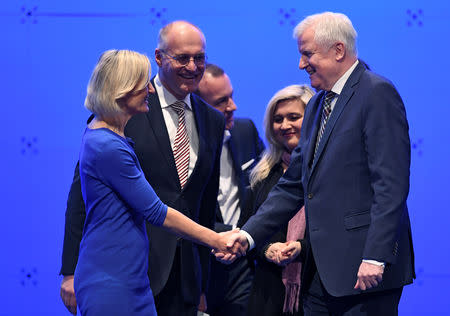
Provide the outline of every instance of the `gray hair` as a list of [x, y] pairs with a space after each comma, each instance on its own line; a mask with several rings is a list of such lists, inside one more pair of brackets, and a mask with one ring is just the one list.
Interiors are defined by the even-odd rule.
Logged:
[[267, 105], [264, 117], [264, 124], [265, 136], [269, 145], [265, 150], [260, 161], [258, 163], [253, 169], [250, 174], [250, 183], [252, 188], [259, 182], [266, 178], [273, 166], [279, 162], [283, 153], [285, 150], [284, 145], [277, 141], [273, 129], [273, 124], [274, 114], [279, 103], [283, 101], [292, 100], [299, 100], [304, 109], [311, 98], [315, 93], [308, 85], [290, 85], [276, 92]]
[[142, 89], [149, 84], [149, 76], [151, 71], [149, 59], [145, 55], [129, 50], [108, 50], [102, 54], [91, 76], [87, 89], [87, 95], [85, 99], [85, 107], [94, 114], [102, 118], [114, 116], [123, 112], [117, 101], [126, 96], [129, 92]]
[[311, 15], [302, 20], [295, 28], [292, 35], [297, 39], [302, 36], [305, 30], [313, 26], [315, 32], [314, 39], [317, 44], [323, 47], [330, 47], [337, 41], [344, 43], [346, 50], [356, 56], [357, 56], [357, 52], [356, 43], [357, 33], [348, 17], [342, 13], [326, 12], [322, 13]]

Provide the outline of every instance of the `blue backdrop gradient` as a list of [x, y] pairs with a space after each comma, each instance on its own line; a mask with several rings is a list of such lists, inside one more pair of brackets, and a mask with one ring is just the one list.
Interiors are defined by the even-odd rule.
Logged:
[[[292, 1], [180, 1], [133, 0], [125, 1], [79, 0], [73, 1], [39, 0], [11, 0], [0, 3], [0, 26], [1, 42], [0, 59], [3, 120], [3, 131], [0, 135], [2, 150], [0, 157], [3, 227], [0, 231], [1, 258], [0, 263], [0, 316], [36, 316], [69, 315], [59, 297], [60, 280], [59, 272], [63, 240], [65, 205], [88, 113], [83, 106], [88, 79], [101, 52], [112, 48], [137, 50], [153, 58], [159, 28], [171, 20], [184, 19], [198, 25], [206, 35], [209, 61], [222, 66], [229, 75], [235, 89], [236, 115], [252, 118], [262, 134], [262, 120], [265, 107], [273, 93], [288, 84], [309, 83], [306, 73], [298, 69], [299, 54], [292, 35], [293, 27], [306, 15], [326, 11], [343, 12], [349, 16], [358, 32], [359, 56], [369, 64], [374, 71], [390, 79], [397, 87], [404, 101], [409, 121], [412, 146], [411, 187], [408, 199], [415, 247], [417, 279], [413, 285], [406, 287], [400, 305], [400, 315], [450, 315], [449, 285], [450, 281], [450, 250], [448, 234], [450, 219], [450, 191], [447, 183], [450, 176], [450, 147], [442, 135], [447, 135], [450, 112], [450, 102], [446, 94], [450, 88], [449, 72], [450, 2], [446, 0], [376, 1]], [[157, 72], [156, 63], [152, 61], [152, 74]]]

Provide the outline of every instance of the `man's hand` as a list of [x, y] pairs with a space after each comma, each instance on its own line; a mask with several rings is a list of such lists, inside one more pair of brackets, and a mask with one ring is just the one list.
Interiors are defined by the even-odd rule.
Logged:
[[71, 314], [75, 315], [77, 314], [77, 306], [74, 289], [74, 276], [72, 275], [66, 275], [68, 276], [64, 276], [61, 285], [60, 295], [64, 304]]
[[300, 254], [301, 250], [301, 246], [300, 242], [296, 241], [289, 241], [284, 243], [278, 242], [271, 244], [265, 253], [265, 256], [268, 261], [276, 264], [280, 266], [285, 266], [290, 263]]
[[205, 313], [207, 309], [207, 303], [205, 293], [201, 293], [200, 300], [199, 304], [197, 310], [198, 308], [198, 311]]
[[239, 232], [239, 229], [233, 229], [235, 230], [220, 233], [220, 235], [224, 237], [226, 241], [226, 249], [215, 249], [212, 251], [215, 255], [216, 259], [222, 263], [226, 264], [230, 264], [240, 257], [246, 254], [248, 247], [248, 243], [247, 238], [243, 234]]
[[384, 271], [384, 267], [369, 263], [365, 262], [361, 262], [357, 276], [357, 281], [353, 289], [359, 289], [363, 291], [370, 288], [375, 287], [382, 281], [382, 276]]

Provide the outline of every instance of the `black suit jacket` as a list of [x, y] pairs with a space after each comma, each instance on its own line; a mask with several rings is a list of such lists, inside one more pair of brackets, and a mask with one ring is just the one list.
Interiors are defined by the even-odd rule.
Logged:
[[[225, 315], [244, 315], [246, 309], [249, 292], [253, 278], [253, 261], [248, 256], [237, 259], [232, 265], [225, 265], [213, 260], [211, 268], [210, 282], [206, 295], [209, 314], [214, 315], [218, 314]], [[253, 122], [249, 119], [236, 118], [233, 127], [230, 131], [231, 137], [225, 145], [228, 147], [232, 159], [233, 171], [236, 176], [238, 183], [239, 200], [241, 212], [237, 225], [242, 226], [251, 214], [244, 206], [244, 201], [246, 197], [246, 188], [249, 184], [249, 172], [257, 162], [261, 153], [264, 149], [264, 144], [260, 138]], [[233, 226], [224, 224], [222, 214], [217, 203], [215, 230], [218, 232], [231, 230]]]
[[[325, 128], [315, 159], [314, 155], [315, 139], [320, 122], [322, 91], [313, 97], [306, 108], [299, 144], [292, 154], [290, 166], [253, 218], [248, 221], [242, 229], [250, 233], [257, 245], [263, 242], [291, 218], [304, 203], [307, 225], [307, 238], [317, 270], [326, 289], [331, 295], [340, 296], [353, 295], [361, 292], [353, 288], [356, 282], [358, 269], [362, 259], [371, 259], [387, 263], [382, 283], [369, 291], [378, 291], [400, 287], [411, 282], [414, 277], [414, 258], [409, 217], [406, 202], [409, 189], [410, 146], [405, 109], [399, 94], [390, 82], [366, 69], [363, 63], [359, 63], [351, 74], [339, 96]], [[310, 255], [305, 262], [305, 272], [312, 259]]]
[[[248, 209], [244, 209], [243, 205], [246, 198], [246, 190], [249, 185], [249, 173], [259, 160], [261, 154], [265, 148], [265, 146], [258, 133], [253, 121], [247, 118], [235, 118], [234, 125], [230, 132], [231, 136], [228, 142], [229, 149], [231, 154], [233, 164], [233, 168], [238, 180], [238, 185], [241, 213], [237, 224], [238, 228], [242, 226], [252, 214]], [[216, 213], [216, 221], [215, 230], [219, 232], [231, 230], [233, 226], [224, 224], [222, 215], [218, 205], [217, 204]]]
[[[196, 95], [191, 94], [191, 103], [194, 114], [199, 140], [198, 158], [194, 169], [182, 191], [179, 181], [169, 138], [157, 93], [149, 95], [149, 113], [135, 115], [128, 123], [125, 129], [126, 136], [131, 137], [135, 143], [135, 150], [146, 178], [162, 201], [168, 205], [176, 209], [200, 224], [210, 228], [214, 227], [219, 179], [220, 157], [222, 147], [224, 128], [224, 119], [222, 114], [209, 106]], [[181, 264], [180, 279], [184, 300], [193, 304], [198, 304], [200, 293], [206, 288], [209, 269], [210, 252], [208, 248], [196, 245], [187, 240], [178, 240], [176, 236], [159, 227], [147, 224], [147, 229], [150, 249], [149, 254], [149, 268], [148, 273], [153, 294], [157, 295], [164, 287], [169, 276], [178, 242], [180, 246]], [[73, 183], [69, 195], [66, 213], [66, 222], [61, 274], [66, 275], [73, 274], [78, 257], [79, 246], [85, 217], [85, 210], [82, 198], [77, 164]]]

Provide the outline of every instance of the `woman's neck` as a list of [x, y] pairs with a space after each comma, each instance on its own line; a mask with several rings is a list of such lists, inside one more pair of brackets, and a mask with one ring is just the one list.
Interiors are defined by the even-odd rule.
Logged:
[[89, 124], [88, 127], [92, 129], [102, 128], [106, 128], [123, 137], [125, 137], [124, 132], [125, 126], [128, 121], [128, 119], [123, 118], [119, 117], [109, 118], [100, 118], [96, 116]]
[[291, 152], [285, 151], [282, 154], [281, 158], [282, 162], [283, 171], [287, 171], [286, 170], [289, 166], [290, 162]]

